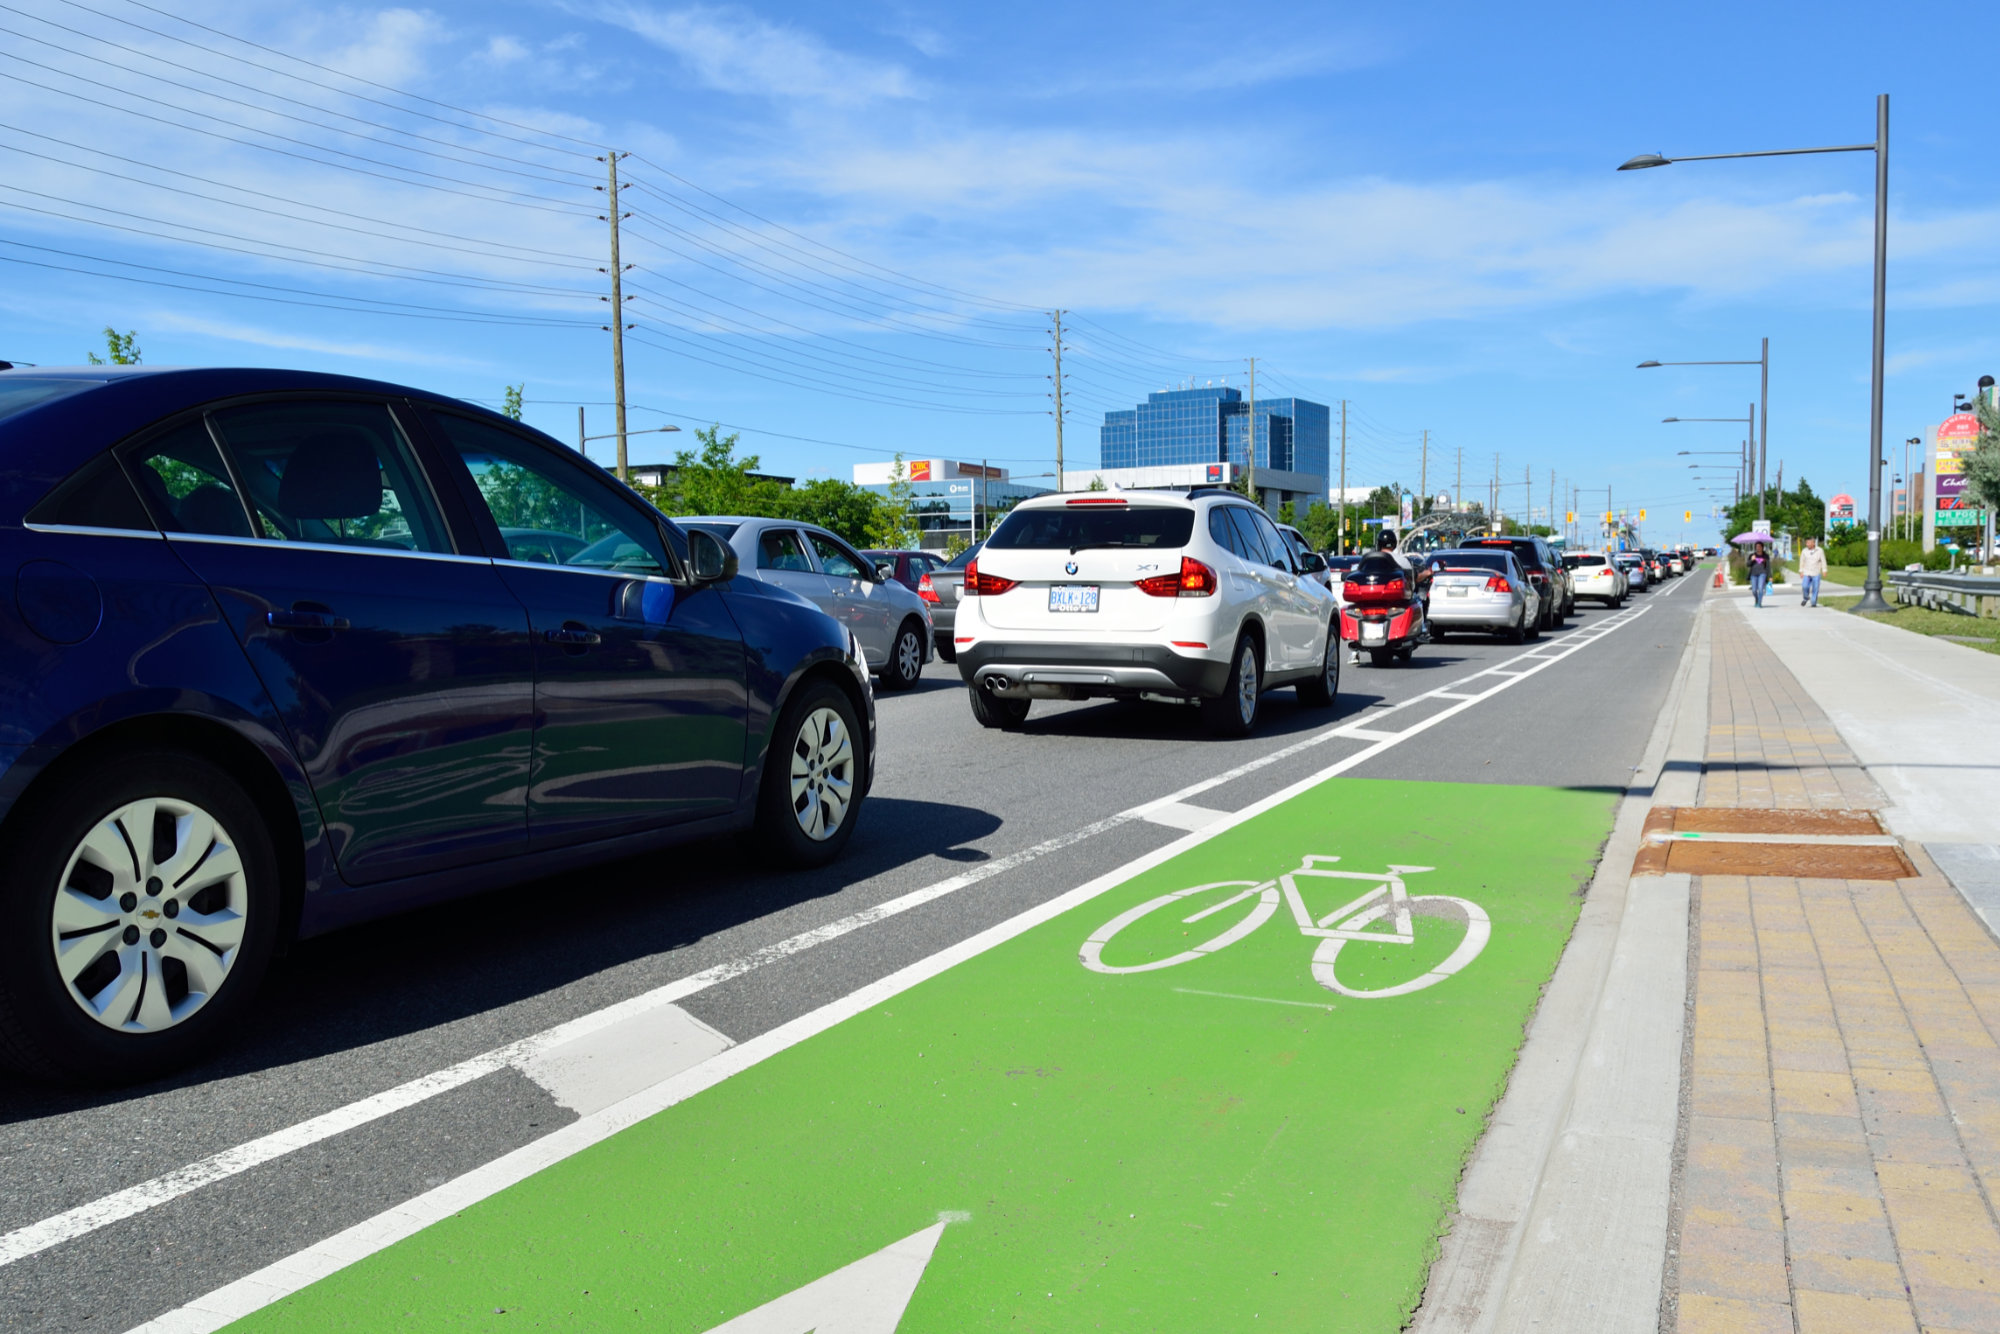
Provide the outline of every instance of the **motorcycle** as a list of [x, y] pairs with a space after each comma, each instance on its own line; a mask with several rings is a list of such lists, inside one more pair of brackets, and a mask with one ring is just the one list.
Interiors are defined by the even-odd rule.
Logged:
[[1358, 654], [1365, 650], [1376, 667], [1409, 660], [1419, 644], [1429, 642], [1427, 609], [1430, 574], [1428, 567], [1412, 569], [1387, 552], [1378, 551], [1367, 554], [1344, 581], [1340, 614], [1340, 637]]

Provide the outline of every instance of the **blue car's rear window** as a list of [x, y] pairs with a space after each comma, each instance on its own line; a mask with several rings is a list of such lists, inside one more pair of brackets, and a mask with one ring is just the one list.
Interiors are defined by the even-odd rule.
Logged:
[[0, 374], [0, 421], [43, 403], [101, 385], [103, 381], [21, 377], [10, 374]]

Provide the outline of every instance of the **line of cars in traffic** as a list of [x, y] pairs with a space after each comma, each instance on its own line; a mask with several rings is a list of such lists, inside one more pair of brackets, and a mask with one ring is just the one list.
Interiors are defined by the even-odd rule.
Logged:
[[184, 1063], [243, 1024], [262, 976], [290, 941], [412, 907], [738, 830], [780, 864], [823, 865], [850, 840], [874, 775], [876, 691], [912, 688], [933, 656], [955, 664], [982, 727], [1018, 729], [1036, 699], [1142, 698], [1191, 703], [1214, 735], [1247, 735], [1269, 689], [1289, 686], [1310, 709], [1335, 706], [1344, 649], [1382, 666], [1460, 630], [1531, 636], [1574, 611], [1578, 571], [1539, 538], [1471, 538], [1452, 550], [1328, 558], [1237, 493], [1221, 489], [1052, 495], [1024, 501], [966, 553], [860, 549], [820, 525], [756, 516], [666, 516], [569, 448], [500, 414], [399, 385], [286, 371], [0, 370], [0, 554], [15, 594], [0, 606], [0, 1063], [48, 1077], [110, 1083], [148, 1078]]

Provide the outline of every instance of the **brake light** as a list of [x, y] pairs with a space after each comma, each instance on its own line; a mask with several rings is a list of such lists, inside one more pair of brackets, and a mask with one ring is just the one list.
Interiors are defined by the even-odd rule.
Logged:
[[1343, 585], [1344, 596], [1351, 602], [1402, 602], [1406, 595], [1406, 585], [1404, 579], [1398, 578], [1381, 584], [1358, 584], [1350, 582]]
[[1069, 505], [1124, 505], [1129, 502], [1123, 497], [1082, 496], [1069, 499], [1065, 502]]
[[925, 601], [938, 604], [941, 600], [933, 584], [930, 573], [926, 572], [922, 575], [917, 588], [918, 596]]
[[978, 567], [977, 559], [967, 562], [965, 569], [964, 596], [996, 596], [1007, 592], [1017, 585], [1017, 580], [983, 574]]
[[1136, 581], [1135, 586], [1141, 592], [1153, 597], [1203, 597], [1213, 595], [1218, 587], [1214, 569], [1191, 557], [1183, 556], [1179, 573], [1154, 576]]
[[1191, 557], [1183, 556], [1179, 579], [1179, 597], [1203, 597], [1213, 595], [1217, 590], [1217, 579], [1214, 569]]
[[1486, 591], [1505, 594], [1513, 592], [1512, 585], [1505, 576], [1495, 574], [1489, 577], [1485, 585]]

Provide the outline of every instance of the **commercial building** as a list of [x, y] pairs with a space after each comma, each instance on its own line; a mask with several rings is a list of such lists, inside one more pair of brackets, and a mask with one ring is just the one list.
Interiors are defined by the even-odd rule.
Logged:
[[[954, 533], [973, 540], [990, 526], [993, 517], [1005, 513], [1022, 499], [1046, 492], [1049, 488], [1014, 482], [1005, 468], [938, 458], [902, 460], [903, 474], [912, 496], [912, 508], [926, 548], [943, 549]], [[895, 462], [853, 464], [852, 480], [856, 486], [886, 495], [894, 483]]]
[[1327, 496], [1330, 447], [1330, 411], [1326, 405], [1292, 397], [1258, 398], [1253, 408], [1241, 389], [1206, 386], [1153, 393], [1133, 409], [1107, 412], [1100, 434], [1100, 468], [1072, 470], [1064, 480], [1065, 489], [1084, 489], [1100, 478], [1107, 486], [1146, 486], [1135, 479], [1146, 469], [1180, 469], [1232, 464], [1236, 472], [1252, 472], [1262, 500], [1272, 512], [1289, 500], [1300, 509]]

